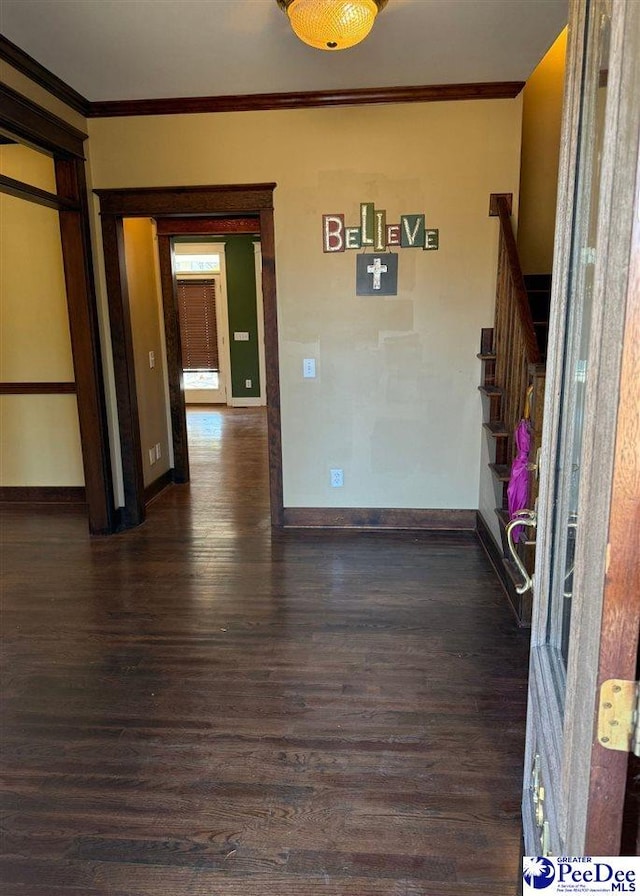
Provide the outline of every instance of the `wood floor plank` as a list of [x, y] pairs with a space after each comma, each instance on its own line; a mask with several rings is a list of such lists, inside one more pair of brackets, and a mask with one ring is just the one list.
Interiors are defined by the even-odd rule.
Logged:
[[496, 578], [473, 533], [272, 532], [269, 519], [266, 432], [264, 409], [201, 409], [188, 413], [192, 483], [167, 489], [151, 503], [144, 526], [109, 538], [90, 539], [80, 514], [3, 509], [0, 800], [2, 823], [0, 882], [3, 896], [442, 896], [513, 896], [519, 861], [519, 812], [526, 698], [527, 636], [514, 627]]

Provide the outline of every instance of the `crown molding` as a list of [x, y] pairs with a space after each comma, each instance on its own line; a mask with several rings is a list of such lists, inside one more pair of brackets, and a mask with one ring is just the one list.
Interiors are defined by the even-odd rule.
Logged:
[[358, 105], [494, 99], [511, 99], [516, 97], [523, 88], [525, 82], [496, 82], [341, 90], [239, 95], [91, 102], [89, 106], [88, 117], [92, 118], [253, 111], [260, 111]]
[[526, 83], [519, 81], [388, 87], [217, 96], [97, 101], [91, 102], [0, 33], [0, 58], [47, 90], [50, 94], [87, 118], [93, 118], [251, 111], [258, 111], [399, 103], [433, 102], [516, 98]]
[[0, 58], [28, 77], [34, 82], [44, 88], [53, 96], [63, 102], [68, 106], [86, 117], [90, 107], [90, 102], [65, 82], [0, 33]]

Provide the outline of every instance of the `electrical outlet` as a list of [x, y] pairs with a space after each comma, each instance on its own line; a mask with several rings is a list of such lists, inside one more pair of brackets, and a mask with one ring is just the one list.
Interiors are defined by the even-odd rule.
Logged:
[[155, 455], [157, 461], [161, 458], [161, 445], [160, 443], [156, 443], [155, 448]]
[[149, 351], [149, 364], [151, 370], [155, 367], [155, 352], [153, 351]]
[[316, 378], [316, 363], [315, 359], [311, 358], [303, 359], [303, 378]]
[[343, 470], [338, 468], [334, 468], [330, 470], [330, 481], [331, 487], [336, 488], [343, 487], [344, 483], [344, 479]]
[[245, 382], [245, 388], [250, 389], [252, 386], [252, 380], [250, 379], [246, 379]]
[[149, 449], [149, 462], [152, 467], [155, 463], [156, 461], [156, 457], [155, 448], [153, 447]]

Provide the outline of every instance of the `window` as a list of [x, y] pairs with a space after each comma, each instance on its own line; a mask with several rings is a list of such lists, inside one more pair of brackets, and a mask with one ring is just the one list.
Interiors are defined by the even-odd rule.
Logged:
[[181, 255], [176, 252], [175, 257], [175, 270], [176, 274], [216, 274], [220, 273], [220, 254], [195, 254]]

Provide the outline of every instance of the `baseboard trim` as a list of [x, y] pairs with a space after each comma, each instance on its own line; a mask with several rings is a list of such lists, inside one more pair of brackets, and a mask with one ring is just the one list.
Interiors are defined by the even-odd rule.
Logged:
[[0, 502], [16, 504], [39, 504], [46, 503], [86, 505], [86, 493], [84, 487], [44, 486], [0, 486]]
[[124, 530], [125, 526], [124, 525], [123, 514], [124, 508], [120, 506], [121, 507], [114, 508], [113, 517], [113, 527], [111, 532], [105, 534], [113, 534]]
[[284, 528], [323, 528], [362, 529], [454, 531], [467, 530], [476, 531], [476, 510], [380, 508], [336, 508], [284, 507]]
[[144, 488], [144, 497], [145, 505], [147, 505], [153, 501], [158, 495], [174, 482], [173, 469], [169, 469], [157, 479]]
[[234, 407], [248, 407], [265, 406], [265, 402], [259, 397], [250, 397], [242, 398], [234, 397], [229, 400], [229, 406]]
[[509, 606], [519, 627], [524, 628], [530, 628], [530, 622], [521, 618], [522, 607], [523, 603], [522, 598], [516, 593], [514, 584], [505, 567], [502, 552], [480, 511], [476, 511], [477, 518], [476, 525], [476, 532], [481, 545], [485, 551], [505, 591]]

